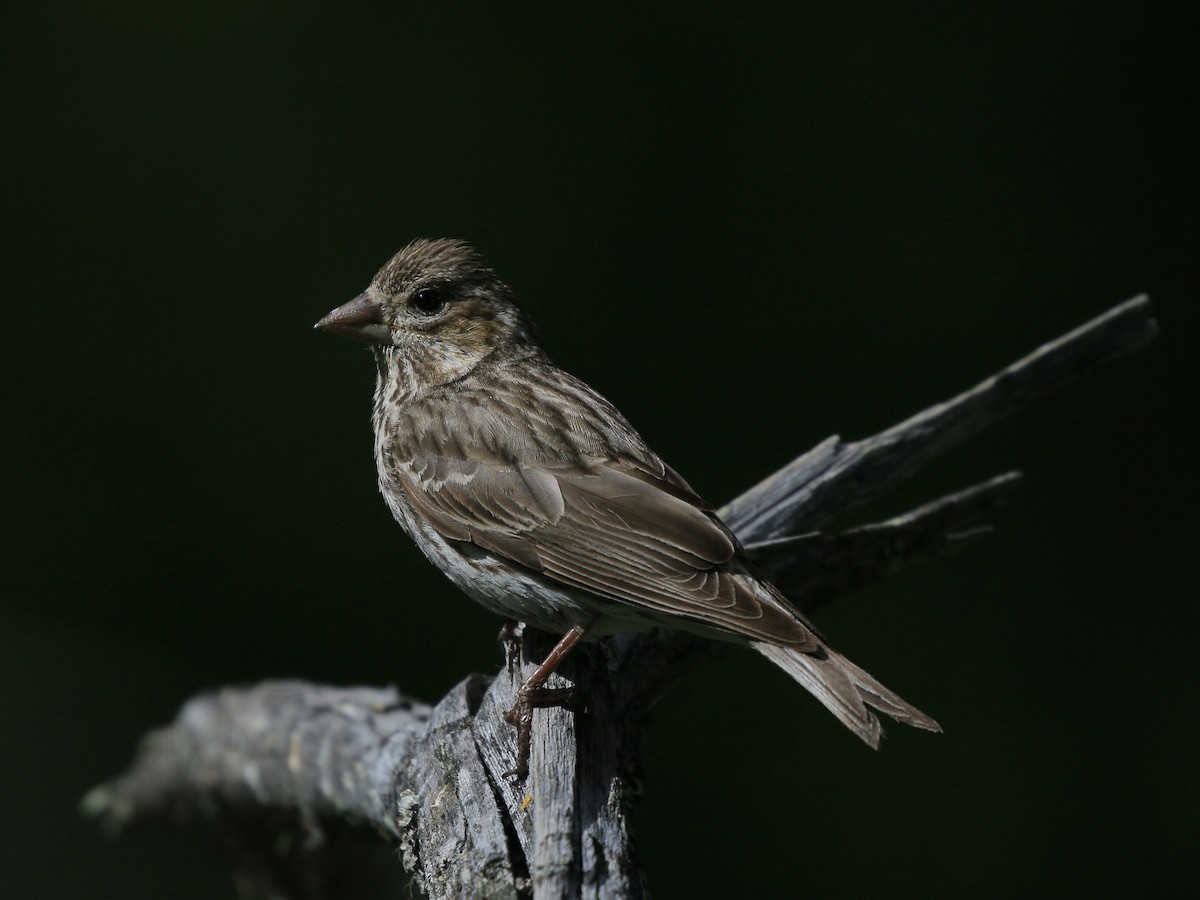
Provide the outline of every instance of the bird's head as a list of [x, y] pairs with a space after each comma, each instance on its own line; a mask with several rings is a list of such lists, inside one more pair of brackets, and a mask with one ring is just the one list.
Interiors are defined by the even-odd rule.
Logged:
[[379, 271], [365, 292], [322, 318], [314, 327], [372, 345], [382, 372], [403, 370], [405, 377], [431, 387], [459, 378], [497, 351], [517, 352], [541, 348], [534, 324], [516, 302], [512, 291], [467, 243], [455, 240], [416, 240], [399, 252]]

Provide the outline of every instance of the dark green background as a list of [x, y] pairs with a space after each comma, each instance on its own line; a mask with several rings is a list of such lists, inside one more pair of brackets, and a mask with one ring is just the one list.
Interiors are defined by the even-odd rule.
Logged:
[[577, 7], [281, 2], [8, 3], [3, 25], [4, 405], [3, 583], [0, 587], [0, 869], [9, 897], [219, 897], [230, 893], [224, 865], [190, 833], [166, 828], [107, 843], [74, 810], [80, 795], [127, 764], [138, 737], [200, 689], [282, 675], [336, 683], [390, 683], [434, 699], [466, 673], [496, 668], [495, 620], [459, 596], [410, 546], [375, 491], [368, 416], [373, 369], [362, 350], [309, 330], [317, 317], [357, 293], [386, 258], [415, 235], [470, 238], [515, 286], [563, 364], [604, 391], [704, 495], [721, 502], [834, 431], [858, 438], [939, 400], [1137, 291], [1153, 293], [1164, 334], [1150, 351], [1048, 400], [946, 457], [876, 514], [1017, 467], [1029, 476], [993, 540], [838, 603], [819, 617], [837, 647], [945, 724], [940, 738], [896, 728], [882, 754], [866, 751], [798, 688], [751, 653], [728, 654], [666, 697], [648, 734], [645, 792], [633, 819], [654, 895], [983, 896], [1154, 893], [1196, 886], [1197, 780], [1195, 377], [1198, 224], [1196, 33], [1177, 4], [734, 4]]

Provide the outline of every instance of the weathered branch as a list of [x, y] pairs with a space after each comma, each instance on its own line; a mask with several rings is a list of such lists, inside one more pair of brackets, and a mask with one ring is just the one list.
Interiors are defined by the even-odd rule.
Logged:
[[1009, 493], [1020, 481], [1020, 473], [1010, 472], [962, 491], [944, 497], [886, 521], [827, 535], [817, 532], [754, 543], [745, 547], [763, 573], [808, 613], [836, 596], [848, 593], [880, 579], [903, 562], [916, 557], [930, 557], [951, 552], [992, 532], [985, 520], [1006, 501]]
[[[545, 636], [528, 633], [521, 659], [491, 680], [472, 675], [431, 710], [388, 689], [336, 689], [295, 682], [275, 682], [203, 696], [187, 703], [174, 724], [147, 737], [130, 772], [88, 794], [83, 808], [114, 831], [142, 819], [171, 814], [223, 821], [272, 815], [295, 821], [314, 842], [324, 821], [366, 825], [400, 844], [406, 867], [429, 896], [640, 897], [645, 891], [626, 828], [626, 768], [635, 753], [641, 714], [714, 644], [678, 633], [624, 635], [580, 649], [562, 666], [549, 686], [579, 684], [588, 698], [587, 711], [537, 710], [529, 780], [517, 785], [502, 775], [514, 762], [513, 733], [500, 714], [512, 704], [516, 688], [548, 648]], [[879, 579], [902, 561], [947, 552], [987, 532], [986, 519], [1019, 479], [1011, 472], [880, 523], [829, 535], [808, 532], [836, 515], [882, 494], [948, 447], [1077, 377], [1145, 346], [1156, 332], [1147, 297], [1137, 297], [1056, 340], [957, 397], [866, 440], [847, 444], [833, 437], [743, 494], [720, 512], [759, 564], [806, 609]], [[319, 885], [295, 896], [320, 896]], [[283, 864], [264, 849], [266, 864]]]
[[938, 404], [871, 438], [848, 444], [833, 436], [732, 501], [721, 513], [734, 532], [761, 541], [815, 528], [832, 517], [875, 498], [916, 472], [925, 462], [986, 427], [1010, 416], [1038, 397], [1043, 396], [1106, 364], [1145, 347], [1158, 334], [1147, 295], [1139, 295], [1047, 344], [951, 400]]
[[[186, 702], [172, 727], [150, 734], [143, 742], [137, 765], [125, 776], [87, 794], [84, 811], [101, 816], [105, 826], [118, 830], [136, 818], [165, 815], [184, 816], [196, 811], [212, 817], [226, 811], [262, 808], [293, 809], [309, 820], [332, 816], [375, 827], [399, 837], [394, 799], [375, 790], [407, 765], [415, 745], [428, 731], [431, 707], [402, 698], [392, 688], [327, 688], [296, 681], [279, 681], [247, 689], [228, 688]], [[313, 779], [318, 771], [330, 777]]]

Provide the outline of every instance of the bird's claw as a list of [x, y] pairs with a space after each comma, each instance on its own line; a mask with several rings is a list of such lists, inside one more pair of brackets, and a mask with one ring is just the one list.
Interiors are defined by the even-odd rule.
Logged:
[[501, 774], [503, 778], [522, 783], [528, 775], [533, 715], [533, 709], [558, 706], [573, 709], [579, 708], [585, 701], [582, 691], [578, 687], [551, 688], [523, 686], [519, 691], [514, 706], [502, 715], [506, 722], [516, 728], [517, 754], [515, 767]]
[[524, 631], [524, 625], [516, 620], [506, 620], [497, 636], [497, 643], [501, 644], [504, 649], [507, 672], [511, 675], [516, 671], [521, 662]]

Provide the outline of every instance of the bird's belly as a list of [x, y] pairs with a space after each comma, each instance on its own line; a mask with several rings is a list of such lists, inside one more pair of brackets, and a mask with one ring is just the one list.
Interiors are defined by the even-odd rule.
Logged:
[[520, 621], [549, 632], [562, 633], [577, 625], [586, 627], [594, 635], [644, 630], [658, 626], [659, 622], [638, 608], [606, 599], [561, 584], [468, 543], [447, 541], [421, 516], [415, 513], [403, 499], [402, 490], [386, 487], [382, 492], [393, 515], [427, 558], [469, 597], [499, 616]]

